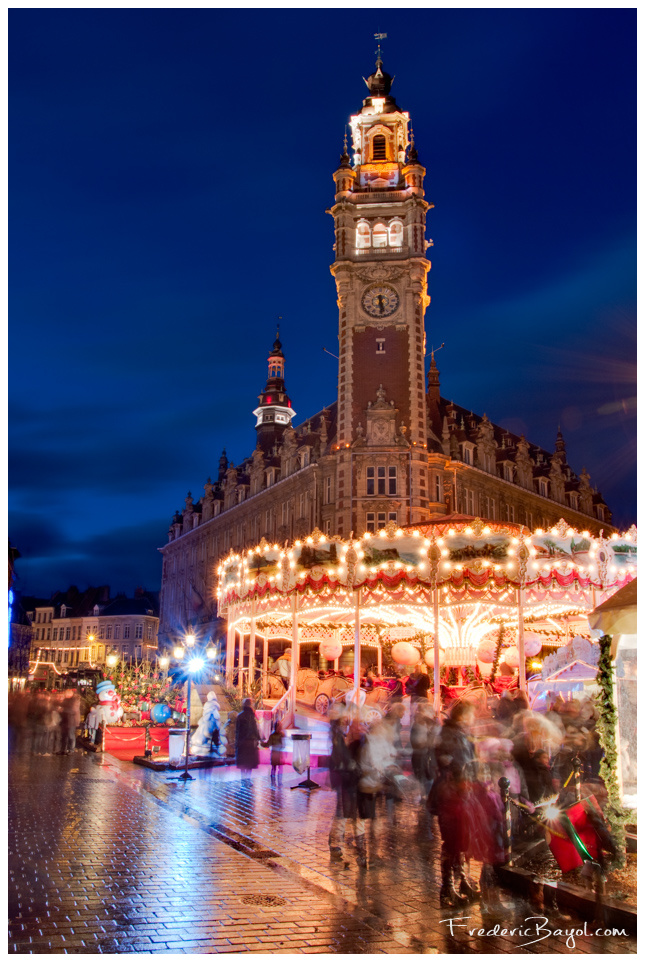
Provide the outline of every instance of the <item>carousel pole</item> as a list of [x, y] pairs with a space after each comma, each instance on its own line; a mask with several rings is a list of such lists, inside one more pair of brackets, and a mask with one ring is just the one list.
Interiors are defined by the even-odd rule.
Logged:
[[360, 588], [354, 589], [355, 611], [354, 638], [354, 689], [353, 700], [358, 707], [359, 701], [360, 682], [361, 670], [361, 642], [360, 619]]
[[263, 639], [263, 658], [262, 681], [262, 693], [263, 697], [267, 697], [268, 693], [267, 688], [268, 662], [268, 637], [265, 635]]
[[439, 637], [439, 587], [435, 584], [433, 595], [434, 640], [434, 655], [433, 676], [434, 698], [434, 711], [439, 714], [441, 707], [440, 678], [440, 660]]
[[256, 602], [254, 597], [251, 602], [251, 620], [249, 646], [249, 667], [247, 693], [251, 696], [255, 677], [256, 649], [255, 651], [256, 639], [256, 623], [255, 619], [256, 607]]
[[299, 662], [299, 641], [298, 624], [297, 601], [297, 592], [294, 587], [292, 598], [292, 642], [291, 663], [290, 686], [290, 704], [291, 724], [295, 726], [296, 696], [297, 674]]
[[524, 588], [518, 588], [518, 641], [519, 663], [519, 687], [522, 692], [527, 690], [525, 655], [524, 624], [523, 604], [524, 598]]
[[[235, 654], [235, 629], [229, 620], [227, 631], [226, 656], [226, 682], [227, 686], [231, 687], [233, 682], [234, 654]], [[231, 614], [231, 610], [229, 607], [229, 619]]]

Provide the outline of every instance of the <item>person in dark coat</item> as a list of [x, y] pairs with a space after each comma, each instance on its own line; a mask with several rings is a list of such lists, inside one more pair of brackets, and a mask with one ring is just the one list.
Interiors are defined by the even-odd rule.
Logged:
[[251, 698], [244, 699], [242, 710], [236, 720], [235, 732], [236, 736], [236, 766], [241, 769], [242, 777], [249, 777], [251, 770], [257, 768], [259, 764], [259, 749], [260, 735], [255, 714], [252, 705]]
[[[465, 856], [469, 842], [470, 804], [472, 796], [472, 783], [477, 774], [474, 746], [470, 735], [475, 713], [474, 706], [462, 701], [454, 704], [449, 717], [443, 725], [435, 751], [439, 776], [428, 798], [428, 808], [437, 814], [442, 841], [441, 858], [441, 877], [440, 904], [449, 907], [461, 907], [476, 896], [477, 892], [465, 873]], [[459, 886], [459, 892], [455, 886], [455, 881]]]

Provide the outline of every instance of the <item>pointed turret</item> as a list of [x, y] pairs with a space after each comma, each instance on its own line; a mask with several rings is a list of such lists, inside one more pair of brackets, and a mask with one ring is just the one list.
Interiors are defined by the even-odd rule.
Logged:
[[566, 448], [564, 439], [559, 426], [556, 439], [554, 457], [558, 459], [563, 465], [567, 462]]
[[253, 412], [256, 417], [257, 445], [264, 453], [269, 453], [275, 443], [280, 441], [285, 428], [290, 425], [295, 413], [291, 405], [291, 401], [287, 394], [284, 379], [284, 367], [285, 361], [280, 340], [278, 327], [274, 343], [268, 357], [268, 376], [264, 390], [258, 397], [260, 404]]

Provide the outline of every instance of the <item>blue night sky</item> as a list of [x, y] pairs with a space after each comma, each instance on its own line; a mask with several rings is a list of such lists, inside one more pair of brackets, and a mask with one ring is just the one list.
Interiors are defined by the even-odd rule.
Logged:
[[208, 475], [215, 476], [222, 447], [236, 465], [256, 446], [252, 411], [266, 378], [266, 359], [280, 314], [287, 385], [300, 421], [335, 400], [337, 365], [321, 348], [337, 353], [337, 307], [329, 266], [333, 258], [333, 171], [338, 164], [345, 124], [368, 94], [361, 78], [374, 70], [375, 31], [388, 32], [382, 55], [399, 105], [410, 113], [420, 160], [426, 167], [430, 252], [428, 346], [446, 345], [437, 356], [443, 395], [551, 450], [560, 423], [573, 470], [587, 468], [622, 528], [636, 521], [636, 11], [632, 9], [263, 9], [13, 9], [9, 10], [10, 332], [9, 538], [20, 551], [17, 588], [44, 597], [69, 585], [110, 584], [113, 591], [160, 587], [161, 547], [174, 511], [182, 508], [188, 489], [199, 499]]

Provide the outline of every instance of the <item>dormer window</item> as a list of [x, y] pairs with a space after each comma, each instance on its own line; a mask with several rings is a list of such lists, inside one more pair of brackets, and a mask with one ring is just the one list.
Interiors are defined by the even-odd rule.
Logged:
[[372, 148], [372, 160], [377, 161], [386, 160], [386, 138], [382, 135], [377, 135], [373, 137]]
[[469, 465], [473, 465], [474, 461], [474, 445], [469, 442], [462, 442], [462, 459], [464, 463]]
[[548, 497], [548, 480], [544, 478], [538, 478], [538, 493], [543, 497]]

